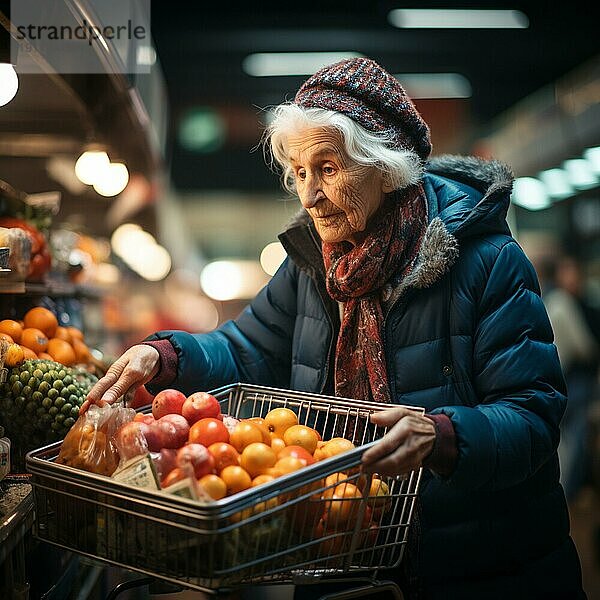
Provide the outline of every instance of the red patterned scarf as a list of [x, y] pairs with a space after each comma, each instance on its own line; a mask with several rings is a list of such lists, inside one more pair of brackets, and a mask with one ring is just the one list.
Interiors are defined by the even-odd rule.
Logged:
[[349, 242], [333, 243], [322, 243], [327, 289], [332, 298], [344, 304], [340, 333], [337, 341], [335, 361], [335, 392], [337, 396], [387, 403], [391, 403], [382, 337], [383, 314], [380, 298], [381, 287], [392, 280], [400, 282], [413, 268], [427, 226], [426, 199], [423, 186], [419, 184], [386, 197], [385, 203], [370, 223], [362, 242], [353, 247]]

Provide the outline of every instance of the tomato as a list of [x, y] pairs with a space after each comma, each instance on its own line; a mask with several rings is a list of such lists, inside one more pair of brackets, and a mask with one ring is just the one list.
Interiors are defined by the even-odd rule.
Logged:
[[202, 444], [207, 447], [213, 444], [220, 442], [229, 443], [230, 434], [223, 422], [216, 418], [202, 418], [191, 426], [189, 434], [189, 442]]
[[274, 466], [277, 461], [277, 456], [271, 447], [261, 442], [256, 442], [245, 447], [241, 455], [240, 466], [248, 472], [252, 478], [264, 473], [269, 468]]
[[236, 449], [231, 444], [223, 442], [218, 442], [210, 445], [208, 449], [215, 461], [215, 470], [219, 473], [226, 467], [232, 465], [239, 466], [240, 460], [240, 456]]

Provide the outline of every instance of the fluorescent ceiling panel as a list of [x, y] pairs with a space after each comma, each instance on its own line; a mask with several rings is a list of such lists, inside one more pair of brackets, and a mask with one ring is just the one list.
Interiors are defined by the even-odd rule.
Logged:
[[277, 76], [290, 76], [311, 75], [324, 66], [346, 59], [364, 56], [355, 52], [284, 52], [282, 53], [257, 53], [249, 55], [243, 60], [242, 67], [247, 74], [258, 77]]
[[393, 25], [400, 28], [466, 28], [470, 29], [483, 28], [528, 28], [529, 20], [523, 12], [516, 10], [474, 9], [394, 9], [388, 13], [388, 21]]

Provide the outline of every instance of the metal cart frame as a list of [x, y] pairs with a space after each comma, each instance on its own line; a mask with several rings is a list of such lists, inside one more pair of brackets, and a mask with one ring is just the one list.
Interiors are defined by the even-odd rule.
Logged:
[[[262, 416], [275, 407], [289, 407], [298, 414], [299, 421], [324, 433], [324, 439], [342, 435], [351, 439], [357, 447], [353, 450], [324, 460], [266, 483], [212, 503], [202, 503], [155, 491], [132, 487], [105, 477], [54, 463], [61, 444], [56, 443], [26, 454], [27, 468], [32, 474], [36, 511], [35, 533], [40, 539], [102, 561], [188, 588], [216, 594], [231, 591], [248, 584], [300, 584], [368, 579], [375, 582], [379, 569], [397, 567], [402, 560], [420, 480], [421, 469], [403, 478], [382, 477], [389, 487], [388, 494], [369, 496], [370, 483], [359, 469], [363, 452], [385, 433], [385, 429], [370, 424], [369, 415], [383, 405], [348, 399], [238, 383], [211, 391], [220, 402], [223, 413], [239, 418]], [[324, 500], [339, 483], [361, 489], [360, 495], [334, 500]], [[325, 484], [327, 476], [343, 472], [336, 483]], [[337, 523], [332, 520], [344, 512], [345, 519]]]

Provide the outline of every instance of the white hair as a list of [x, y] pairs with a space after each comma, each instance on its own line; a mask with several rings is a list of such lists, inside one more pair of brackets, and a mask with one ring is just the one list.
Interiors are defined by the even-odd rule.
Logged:
[[296, 193], [294, 172], [289, 161], [287, 140], [290, 135], [296, 135], [307, 129], [316, 128], [335, 129], [340, 133], [346, 152], [350, 159], [359, 164], [379, 168], [385, 179], [394, 190], [403, 188], [417, 183], [422, 177], [424, 166], [422, 159], [414, 151], [406, 149], [395, 149], [391, 147], [392, 139], [390, 135], [385, 133], [372, 133], [342, 113], [318, 108], [304, 108], [292, 103], [285, 103], [277, 106], [271, 112], [272, 119], [265, 130], [263, 137], [264, 150], [270, 149], [271, 159], [267, 159], [272, 168], [274, 162], [282, 168], [282, 183], [284, 188], [292, 194]]

